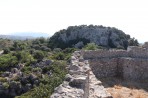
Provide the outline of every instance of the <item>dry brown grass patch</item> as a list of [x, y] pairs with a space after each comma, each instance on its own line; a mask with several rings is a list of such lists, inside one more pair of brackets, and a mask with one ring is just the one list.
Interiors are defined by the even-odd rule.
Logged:
[[118, 85], [114, 85], [114, 88], [117, 89], [121, 89], [122, 87], [120, 84]]

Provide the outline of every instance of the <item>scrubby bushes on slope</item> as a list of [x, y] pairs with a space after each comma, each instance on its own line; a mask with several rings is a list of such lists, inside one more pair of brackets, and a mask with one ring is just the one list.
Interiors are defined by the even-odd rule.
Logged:
[[67, 72], [66, 69], [66, 63], [62, 61], [58, 62], [54, 62], [51, 66], [49, 66], [45, 69], [43, 70], [49, 69], [47, 70], [52, 72], [52, 76], [50, 77], [46, 75], [44, 76], [45, 77], [40, 79], [40, 84], [39, 86], [34, 88], [35, 89], [32, 89], [26, 93], [20, 96], [16, 97], [17, 98], [49, 98], [49, 97], [53, 92], [55, 87], [56, 87], [61, 84], [64, 79], [65, 76]]

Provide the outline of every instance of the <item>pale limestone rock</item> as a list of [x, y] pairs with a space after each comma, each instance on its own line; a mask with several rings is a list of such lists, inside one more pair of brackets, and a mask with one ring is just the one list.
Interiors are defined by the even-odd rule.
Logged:
[[83, 58], [80, 52], [79, 51], [75, 51], [77, 52], [74, 52], [71, 61], [71, 65], [69, 65], [69, 74], [66, 75], [65, 80], [61, 85], [56, 88], [55, 89], [54, 93], [49, 97], [52, 98], [112, 98], [109, 96], [111, 95], [107, 93], [102, 85], [102, 83], [96, 79], [95, 75], [92, 73], [91, 69], [87, 60], [79, 60]]
[[75, 71], [80, 70], [80, 67], [77, 65], [72, 65], [72, 67], [71, 65], [69, 69]]

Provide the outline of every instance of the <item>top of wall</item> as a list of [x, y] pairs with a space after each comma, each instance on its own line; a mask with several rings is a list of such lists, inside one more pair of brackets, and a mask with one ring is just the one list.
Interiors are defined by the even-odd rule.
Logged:
[[96, 58], [94, 59], [101, 58], [111, 58], [126, 57], [137, 58], [148, 59], [148, 43], [147, 41], [144, 45], [140, 46], [129, 46], [127, 50], [119, 50], [113, 49], [107, 50], [99, 49], [101, 50], [96, 50], [82, 51], [83, 53], [84, 58], [87, 59], [92, 59]]

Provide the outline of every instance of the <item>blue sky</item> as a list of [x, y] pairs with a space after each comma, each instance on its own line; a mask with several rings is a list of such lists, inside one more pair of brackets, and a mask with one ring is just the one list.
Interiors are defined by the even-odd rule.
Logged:
[[11, 34], [15, 32], [42, 32], [50, 34], [48, 35], [53, 35], [56, 31], [67, 28], [69, 26], [87, 24], [101, 25], [115, 27], [122, 30], [126, 33], [131, 35], [131, 36], [136, 38], [140, 41], [138, 42], [143, 42], [148, 41], [148, 11], [147, 0], [0, 0], [0, 34]]

